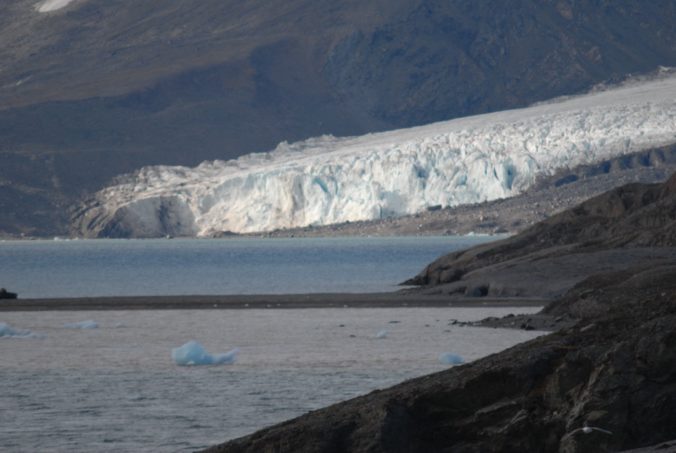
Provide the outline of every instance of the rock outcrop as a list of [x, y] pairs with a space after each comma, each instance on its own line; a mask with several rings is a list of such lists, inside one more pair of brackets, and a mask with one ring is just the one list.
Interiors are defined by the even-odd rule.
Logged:
[[599, 272], [625, 269], [630, 266], [643, 265], [647, 266], [656, 261], [671, 262], [676, 256], [676, 174], [663, 184], [630, 184], [605, 193], [539, 223], [517, 235], [494, 243], [486, 244], [444, 256], [432, 263], [417, 276], [404, 284], [419, 285], [429, 291], [471, 296], [475, 288], [485, 287], [484, 295], [493, 296], [550, 297], [559, 296], [586, 276]]
[[17, 293], [10, 292], [8, 291], [4, 288], [0, 288], [0, 299], [15, 299], [18, 297]]

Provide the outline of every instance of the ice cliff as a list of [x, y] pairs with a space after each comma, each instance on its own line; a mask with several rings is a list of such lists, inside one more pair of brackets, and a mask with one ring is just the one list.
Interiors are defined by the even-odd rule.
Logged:
[[452, 206], [513, 196], [528, 188], [539, 176], [551, 174], [558, 169], [591, 163], [654, 146], [676, 142], [676, 77], [669, 76], [658, 80], [641, 82], [525, 108], [464, 118], [418, 127], [350, 138], [320, 137], [293, 144], [282, 143], [272, 152], [247, 155], [235, 160], [206, 162], [195, 168], [158, 166], [146, 167], [99, 192], [78, 214], [76, 228], [85, 236], [117, 236], [146, 237], [173, 235], [208, 236], [227, 231], [240, 233], [261, 232], [277, 229], [381, 218], [419, 212], [430, 206]]

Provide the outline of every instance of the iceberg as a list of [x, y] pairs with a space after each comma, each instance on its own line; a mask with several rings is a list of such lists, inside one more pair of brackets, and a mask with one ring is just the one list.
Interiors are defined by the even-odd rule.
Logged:
[[176, 364], [182, 366], [205, 365], [228, 364], [233, 364], [236, 360], [239, 353], [239, 348], [233, 349], [226, 353], [216, 354], [209, 354], [201, 344], [194, 340], [192, 340], [179, 347], [173, 348], [171, 354], [172, 358]]
[[46, 0], [39, 3], [34, 8], [39, 12], [43, 13], [55, 11], [64, 8], [75, 0]]
[[511, 197], [523, 192], [543, 176], [551, 175], [561, 169], [591, 164], [654, 147], [676, 142], [676, 75], [638, 83], [524, 108], [463, 118], [417, 127], [355, 137], [340, 138], [325, 136], [291, 144], [283, 142], [274, 151], [246, 155], [235, 160], [206, 162], [194, 168], [165, 166], [144, 167], [132, 175], [119, 179], [120, 183], [100, 190], [83, 208], [76, 225], [83, 235], [100, 237], [120, 235], [139, 237], [190, 236], [208, 237], [226, 232], [255, 233], [280, 229], [379, 219], [417, 213], [431, 207], [449, 207]]
[[438, 359], [440, 363], [448, 365], [459, 365], [465, 362], [463, 358], [459, 355], [453, 353], [447, 352], [439, 354]]
[[0, 321], [0, 338], [42, 338], [42, 336], [34, 333], [30, 330], [18, 329], [12, 327], [6, 323]]
[[374, 338], [378, 339], [382, 339], [387, 338], [388, 334], [388, 330], [384, 329], [379, 331], [375, 334]]
[[99, 327], [98, 323], [92, 320], [88, 320], [84, 321], [71, 323], [67, 323], [64, 327], [68, 328], [77, 329], [95, 329]]

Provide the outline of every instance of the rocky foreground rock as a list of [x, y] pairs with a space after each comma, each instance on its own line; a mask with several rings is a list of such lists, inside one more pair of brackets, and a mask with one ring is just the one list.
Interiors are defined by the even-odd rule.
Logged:
[[[542, 311], [543, 315], [575, 318], [575, 323], [558, 331], [466, 365], [413, 380], [314, 412], [207, 450], [213, 452], [598, 452], [637, 449], [644, 451], [673, 451], [676, 437], [676, 261], [665, 259], [625, 263], [621, 270], [586, 266], [591, 273], [574, 284]], [[456, 281], [479, 268], [530, 255], [533, 266], [557, 256], [573, 253], [583, 262], [585, 252], [595, 261], [596, 252], [631, 252], [634, 246], [653, 249], [656, 253], [672, 250], [676, 244], [676, 175], [663, 185], [631, 185], [612, 191], [541, 223], [511, 239], [447, 256], [431, 265], [416, 280], [430, 287]]]

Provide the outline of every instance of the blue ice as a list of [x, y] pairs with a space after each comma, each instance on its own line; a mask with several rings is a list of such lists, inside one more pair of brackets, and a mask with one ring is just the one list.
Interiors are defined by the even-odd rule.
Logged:
[[385, 329], [381, 330], [375, 334], [374, 338], [379, 339], [383, 339], [387, 337], [388, 333], [389, 332]]
[[34, 333], [29, 330], [19, 329], [14, 328], [4, 322], [0, 322], [0, 338], [40, 338], [41, 336]]
[[64, 324], [66, 328], [81, 329], [95, 329], [99, 327], [98, 323], [92, 320], [88, 320], [84, 321], [71, 323]]
[[199, 342], [192, 340], [183, 345], [172, 349], [172, 358], [176, 364], [181, 366], [204, 365], [227, 364], [232, 364], [236, 361], [239, 351], [238, 347], [226, 353], [214, 354], [209, 354]]
[[453, 365], [459, 365], [464, 363], [464, 359], [459, 355], [448, 352], [444, 352], [439, 355], [438, 359], [442, 364]]

